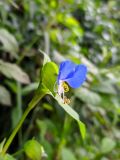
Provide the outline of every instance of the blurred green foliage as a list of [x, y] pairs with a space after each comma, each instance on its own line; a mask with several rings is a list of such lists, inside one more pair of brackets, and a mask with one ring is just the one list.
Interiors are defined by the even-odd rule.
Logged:
[[[119, 43], [120, 39], [120, 1], [108, 0], [21, 0], [5, 0], [0, 2], [0, 104], [1, 108], [0, 127], [0, 140], [2, 141], [4, 137], [8, 137], [20, 119], [28, 103], [33, 96], [39, 82], [41, 67], [43, 63], [43, 57], [40, 50], [44, 51], [52, 60], [58, 64], [65, 59], [70, 59], [76, 63], [84, 63], [88, 68], [88, 73], [87, 80], [82, 87], [76, 90], [71, 90], [71, 106], [77, 111], [80, 116], [80, 119], [86, 124], [87, 132], [85, 140], [83, 141], [80, 135], [79, 130], [75, 122], [71, 119], [51, 96], [45, 96], [41, 102], [37, 106], [30, 114], [27, 118], [22, 128], [15, 138], [9, 150], [9, 154], [13, 154], [14, 158], [8, 154], [4, 159], [18, 159], [27, 160], [24, 149], [24, 144], [34, 137], [41, 145], [44, 149], [46, 159], [51, 160], [55, 159], [66, 160], [120, 160], [120, 98], [120, 53], [119, 55], [120, 45]], [[49, 75], [44, 75], [47, 84], [49, 82]]]

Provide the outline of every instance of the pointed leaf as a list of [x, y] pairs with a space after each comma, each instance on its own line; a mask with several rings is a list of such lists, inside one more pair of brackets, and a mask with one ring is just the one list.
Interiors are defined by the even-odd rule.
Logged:
[[66, 148], [62, 148], [62, 160], [67, 160], [65, 159], [72, 160], [76, 160], [76, 158], [74, 154], [70, 149]]
[[54, 97], [58, 102], [61, 107], [73, 118], [78, 122], [78, 124], [81, 134], [81, 135], [84, 140], [86, 133], [86, 129], [84, 123], [83, 124], [80, 120], [80, 117], [78, 113], [67, 104], [64, 104], [60, 96], [58, 95], [55, 96], [57, 97]]
[[17, 160], [15, 158], [8, 154], [6, 154], [4, 158], [4, 160]]
[[41, 78], [42, 76], [42, 82], [45, 86], [46, 87], [47, 87], [52, 94], [55, 95], [54, 87], [56, 83], [57, 76], [58, 72], [58, 68], [56, 64], [52, 62], [50, 62], [46, 63], [43, 67], [42, 72]]
[[10, 64], [12, 63], [5, 62], [1, 60], [0, 61], [0, 72], [6, 76], [6, 77], [10, 78], [15, 79], [15, 80], [25, 84], [28, 84], [30, 81], [29, 76], [23, 71], [22, 70], [20, 67], [15, 64]]
[[1, 41], [3, 45], [3, 49], [8, 52], [14, 57], [17, 58], [18, 57], [17, 53], [19, 49], [18, 46], [18, 44], [14, 36], [5, 29], [3, 28], [1, 28], [0, 31], [0, 41]]
[[115, 147], [116, 145], [116, 143], [113, 139], [106, 137], [102, 139], [101, 146], [101, 152], [104, 153], [108, 153], [112, 151]]
[[46, 53], [41, 50], [39, 50], [44, 56], [43, 65], [47, 64], [46, 63], [51, 61], [49, 57]]
[[4, 138], [2, 142], [0, 144], [0, 153], [1, 153], [6, 140], [6, 138]]
[[0, 85], [0, 102], [2, 105], [11, 106], [11, 97], [9, 91], [4, 87]]
[[101, 99], [100, 95], [95, 92], [89, 90], [86, 88], [82, 87], [78, 89], [77, 89], [75, 93], [75, 96], [82, 100], [84, 102], [88, 104], [97, 105], [99, 105], [101, 103]]

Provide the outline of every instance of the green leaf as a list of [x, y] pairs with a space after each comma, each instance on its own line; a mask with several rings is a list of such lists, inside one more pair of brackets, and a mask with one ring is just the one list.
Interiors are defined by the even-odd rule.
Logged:
[[12, 129], [14, 129], [20, 120], [21, 118], [21, 111], [22, 113], [21, 109], [22, 108], [20, 108], [16, 106], [16, 107], [13, 108], [12, 111], [11, 117], [12, 121]]
[[79, 120], [78, 123], [80, 131], [82, 138], [83, 139], [85, 139], [86, 133], [86, 128], [84, 123]]
[[29, 159], [30, 158], [32, 160], [41, 160], [42, 154], [42, 149], [43, 151], [41, 144], [35, 140], [33, 139], [34, 140], [30, 140], [25, 143], [24, 148], [25, 153]]
[[5, 29], [3, 28], [1, 28], [0, 31], [0, 41], [1, 41], [3, 45], [3, 49], [8, 52], [14, 57], [17, 58], [18, 57], [17, 53], [19, 49], [18, 46], [18, 44], [14, 36]]
[[38, 82], [33, 82], [35, 83], [31, 83], [23, 88], [22, 91], [22, 95], [26, 95], [33, 91], [34, 91], [38, 88], [39, 84]]
[[43, 103], [43, 108], [49, 111], [53, 111], [53, 107], [51, 105], [47, 103]]
[[48, 62], [50, 62], [51, 61], [49, 57], [46, 53], [39, 49], [40, 53], [42, 53], [44, 55], [43, 66]]
[[15, 64], [10, 64], [12, 63], [5, 62], [1, 60], [0, 61], [0, 72], [6, 76], [6, 77], [10, 78], [15, 79], [15, 80], [25, 84], [28, 84], [30, 81], [29, 76], [23, 71], [22, 70], [20, 67]]
[[4, 159], [0, 154], [0, 160], [4, 160]]
[[17, 160], [15, 158], [8, 154], [6, 154], [4, 158], [4, 160]]
[[107, 137], [106, 137], [102, 139], [101, 146], [101, 152], [104, 154], [111, 152], [115, 147], [116, 146], [116, 142], [114, 140]]
[[0, 153], [1, 153], [6, 140], [6, 138], [4, 138], [2, 142], [0, 144]]
[[55, 91], [54, 90], [57, 79], [58, 70], [58, 66], [54, 63], [53, 62], [49, 62], [47, 63], [43, 66], [41, 75], [42, 79], [42, 83], [44, 84], [46, 88], [48, 88], [50, 92], [54, 95], [55, 95]]
[[61, 153], [62, 158], [61, 156], [62, 160], [67, 160], [65, 159], [70, 160], [77, 160], [75, 157], [75, 156], [71, 150], [67, 148], [63, 148], [62, 151], [62, 155]]
[[79, 23], [75, 18], [71, 16], [67, 16], [65, 19], [65, 22], [66, 26], [71, 27], [79, 27]]
[[67, 104], [64, 104], [60, 96], [58, 95], [55, 96], [57, 97], [54, 97], [58, 102], [61, 107], [73, 118], [78, 122], [78, 124], [82, 138], [84, 139], [86, 135], [86, 129], [84, 123], [83, 124], [80, 120], [79, 114], [74, 110]]
[[109, 94], [116, 94], [116, 93], [115, 89], [111, 83], [112, 82], [106, 81], [104, 81], [98, 84], [93, 86], [92, 89], [96, 91], [97, 92], [99, 92]]
[[76, 90], [75, 95], [77, 97], [83, 101], [83, 102], [94, 105], [99, 105], [101, 103], [101, 99], [100, 95], [95, 92], [91, 91], [86, 88], [81, 87], [81, 88]]
[[120, 65], [116, 65], [118, 66], [114, 66], [110, 68], [106, 69], [101, 69], [100, 72], [102, 74], [112, 73], [119, 72], [120, 68]]
[[8, 106], [11, 106], [11, 97], [9, 91], [4, 87], [0, 85], [0, 104]]

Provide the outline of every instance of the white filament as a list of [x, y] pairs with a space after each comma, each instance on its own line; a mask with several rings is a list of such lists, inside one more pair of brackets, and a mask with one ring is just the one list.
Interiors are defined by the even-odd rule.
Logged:
[[60, 80], [58, 87], [58, 93], [62, 98], [62, 95], [64, 99], [64, 89], [62, 83], [63, 85], [63, 81]]

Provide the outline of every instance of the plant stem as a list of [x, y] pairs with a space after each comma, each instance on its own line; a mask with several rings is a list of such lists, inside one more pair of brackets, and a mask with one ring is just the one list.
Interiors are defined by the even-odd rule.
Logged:
[[60, 142], [58, 146], [57, 151], [56, 160], [60, 160], [61, 159], [60, 155], [61, 157], [61, 152], [62, 148], [66, 145], [66, 137], [69, 133], [69, 131], [71, 124], [72, 118], [67, 115], [65, 115], [65, 118], [62, 132]]
[[4, 155], [6, 152], [11, 143], [15, 136], [18, 131], [22, 125], [29, 112], [31, 111], [31, 108], [28, 106], [23, 115], [21, 118], [21, 119], [17, 125], [8, 139], [3, 149], [2, 154]]
[[[17, 103], [18, 117], [18, 122], [21, 118], [23, 113], [22, 112], [22, 97], [21, 90], [21, 86], [20, 82], [17, 82]], [[18, 138], [19, 146], [23, 145], [22, 144], [22, 130], [20, 129], [18, 133]]]
[[45, 47], [45, 52], [48, 56], [50, 53], [50, 42], [49, 35], [47, 31], [45, 31], [44, 34]]
[[37, 89], [39, 90], [37, 90], [35, 95], [29, 104], [21, 118], [21, 119], [11, 134], [6, 143], [4, 147], [3, 146], [2, 155], [4, 155], [12, 142], [15, 136], [21, 127], [25, 119], [29, 113], [36, 105], [42, 97], [46, 94], [47, 94], [47, 92], [45, 88], [41, 87], [39, 88]]

